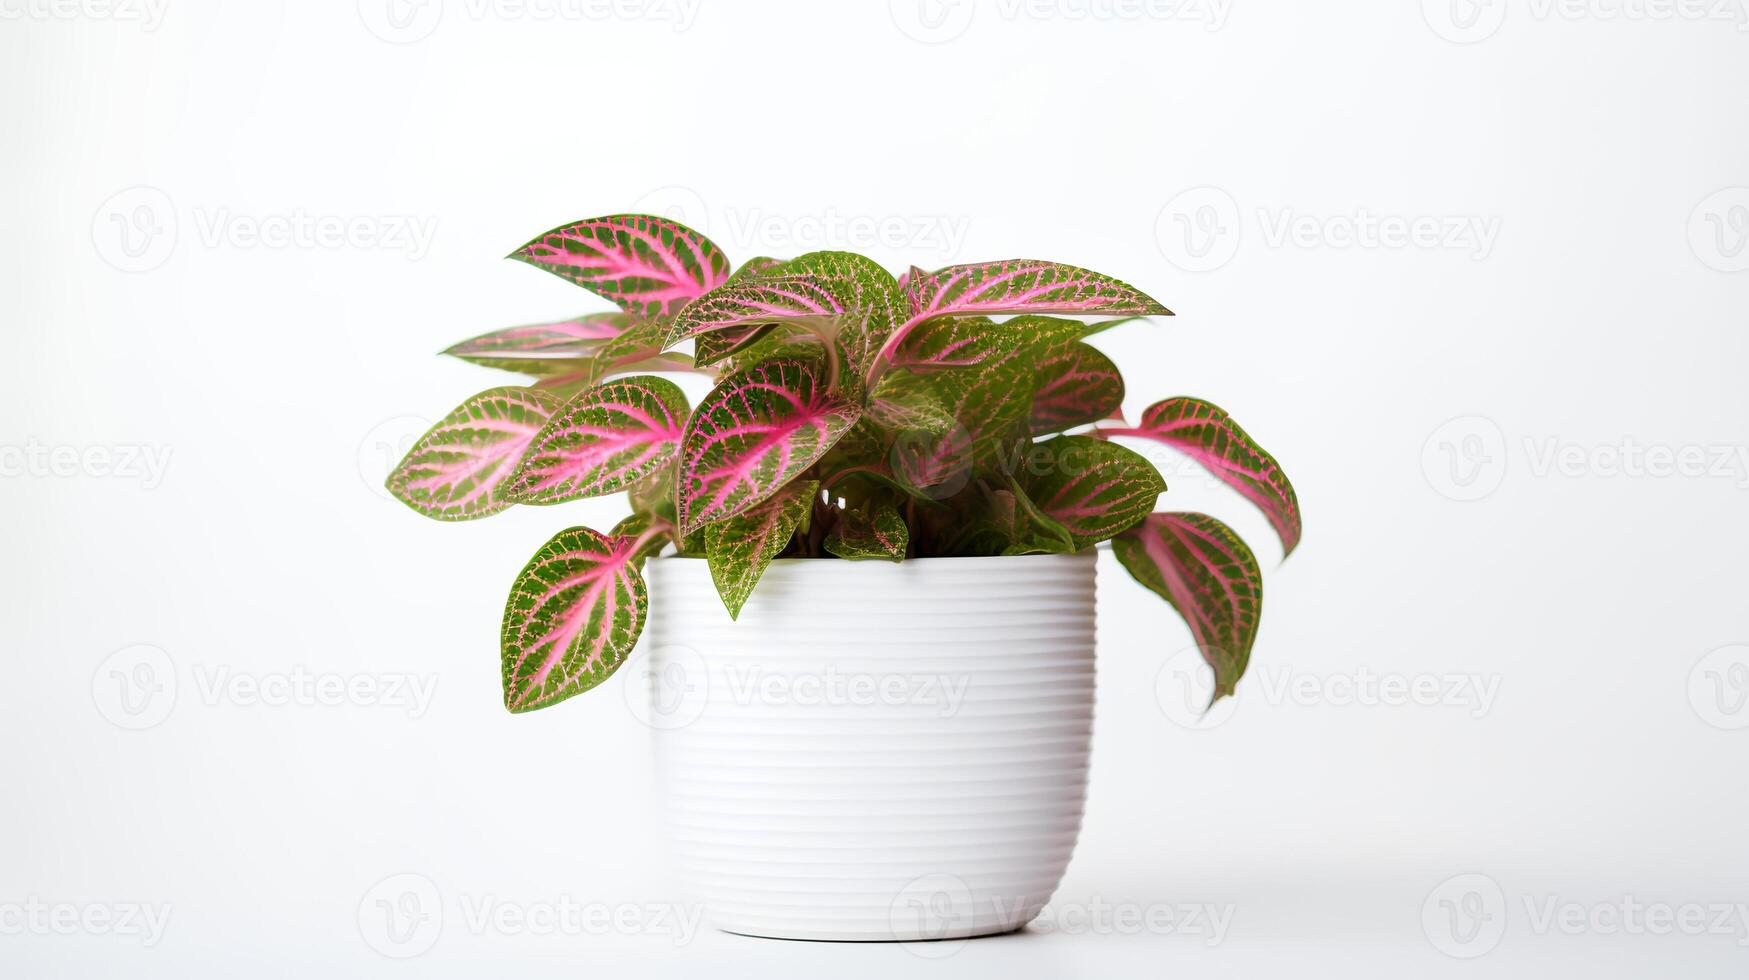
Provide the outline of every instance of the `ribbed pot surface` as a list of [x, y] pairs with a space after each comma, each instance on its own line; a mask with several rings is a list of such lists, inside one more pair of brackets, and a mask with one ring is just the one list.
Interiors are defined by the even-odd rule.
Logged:
[[1092, 552], [1068, 556], [922, 559], [899, 563], [788, 559], [772, 563], [736, 622], [729, 619], [701, 559], [663, 558], [647, 563], [651, 613], [645, 639], [658, 751], [682, 878], [716, 927], [732, 932], [779, 938], [880, 941], [954, 938], [1011, 931], [1034, 919], [1054, 891], [1071, 857], [1083, 810], [1094, 697], [1095, 561]]

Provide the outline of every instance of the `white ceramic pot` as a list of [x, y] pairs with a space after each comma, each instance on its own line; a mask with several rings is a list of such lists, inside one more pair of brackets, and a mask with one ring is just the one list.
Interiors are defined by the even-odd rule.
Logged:
[[1068, 556], [924, 559], [895, 563], [781, 559], [770, 566], [737, 622], [730, 621], [701, 559], [663, 558], [646, 563], [651, 609], [643, 654], [654, 701], [650, 708], [681, 877], [716, 927], [730, 932], [777, 938], [858, 941], [907, 941], [987, 935], [1018, 929], [1036, 916], [1056, 889], [1073, 852], [1083, 812], [1094, 700], [1095, 556], [1091, 552]]

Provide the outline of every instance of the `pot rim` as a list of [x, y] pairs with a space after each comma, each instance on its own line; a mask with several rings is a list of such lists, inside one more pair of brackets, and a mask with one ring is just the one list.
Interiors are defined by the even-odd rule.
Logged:
[[[991, 556], [933, 556], [910, 558], [897, 562], [874, 559], [862, 560], [849, 560], [837, 558], [807, 558], [795, 557], [772, 559], [770, 566], [782, 566], [799, 567], [805, 565], [843, 566], [854, 567], [863, 566], [886, 567], [897, 569], [921, 563], [951, 563], [960, 564], [1032, 562], [1048, 559], [1060, 562], [1093, 560], [1097, 557], [1098, 547], [1090, 547], [1075, 552], [1039, 554]], [[679, 561], [704, 562], [708, 560], [702, 556], [665, 553], [651, 557], [651, 561]]]

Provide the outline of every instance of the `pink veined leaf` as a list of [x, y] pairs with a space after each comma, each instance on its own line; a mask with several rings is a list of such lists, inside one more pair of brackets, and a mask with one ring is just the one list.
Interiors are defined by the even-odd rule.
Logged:
[[608, 537], [585, 527], [574, 527], [558, 533], [537, 552], [516, 579], [504, 610], [501, 647], [504, 702], [509, 711], [520, 713], [546, 707], [597, 686], [618, 668], [635, 645], [648, 608], [645, 586], [637, 567], [637, 538], [620, 535]]
[[841, 512], [837, 523], [823, 543], [826, 551], [846, 560], [879, 560], [899, 562], [904, 560], [909, 547], [909, 529], [895, 505], [890, 500], [880, 500], [871, 504], [867, 511], [855, 508]]
[[1180, 396], [1156, 403], [1144, 412], [1138, 426], [1101, 429], [1099, 436], [1130, 436], [1148, 438], [1180, 450], [1258, 506], [1273, 525], [1281, 541], [1285, 555], [1292, 552], [1301, 538], [1302, 520], [1295, 491], [1277, 462], [1237, 425], [1225, 411], [1206, 401]]
[[645, 321], [637, 316], [620, 311], [586, 315], [568, 320], [511, 327], [474, 337], [451, 346], [443, 353], [480, 365], [534, 375], [546, 375], [575, 370], [579, 360], [589, 358], [604, 344]]
[[927, 373], [971, 367], [989, 366], [996, 362], [1029, 354], [1041, 357], [1062, 350], [1086, 333], [1086, 324], [1079, 321], [1036, 315], [1021, 315], [998, 323], [984, 316], [936, 318], [917, 325], [893, 352], [888, 364], [920, 373]]
[[718, 331], [735, 330], [749, 332], [754, 328], [790, 319], [832, 317], [844, 312], [845, 308], [835, 296], [828, 279], [811, 274], [753, 275], [718, 289], [683, 308], [676, 317], [668, 335], [666, 346], [671, 347], [689, 338]]
[[1184, 618], [1202, 654], [1215, 673], [1215, 690], [1211, 703], [1231, 694], [1247, 667], [1261, 612], [1262, 576], [1254, 554], [1232, 530], [1214, 518], [1198, 513], [1156, 513], [1113, 541], [1114, 554], [1135, 579], [1167, 600]]
[[1150, 513], [1167, 486], [1155, 468], [1140, 454], [1100, 439], [1084, 436], [1061, 436], [1036, 445], [1027, 460], [1026, 492], [1040, 511], [1069, 532], [1078, 548], [1085, 548], [1135, 526]]
[[890, 363], [908, 335], [921, 324], [941, 316], [1060, 313], [1114, 315], [1172, 315], [1169, 309], [1135, 288], [1114, 278], [1062, 263], [1021, 259], [951, 266], [926, 275], [909, 274], [904, 290], [913, 314], [891, 333], [875, 359], [875, 366]]
[[818, 494], [819, 481], [799, 480], [787, 485], [765, 501], [731, 518], [708, 525], [703, 534], [709, 569], [718, 592], [732, 620], [736, 618], [771, 561], [787, 547], [797, 529], [809, 515]]
[[387, 479], [386, 487], [399, 499], [427, 517], [448, 521], [473, 519], [501, 511], [513, 502], [502, 492], [527, 447], [562, 401], [555, 395], [530, 388], [507, 386], [486, 390], [468, 399], [419, 439]]
[[608, 382], [586, 389], [556, 410], [526, 451], [505, 493], [518, 503], [548, 504], [624, 491], [645, 479], [676, 458], [688, 408], [682, 391], [670, 381], [656, 376], [636, 376]]
[[649, 315], [673, 313], [689, 302], [722, 284], [729, 276], [729, 259], [712, 243], [698, 232], [665, 218], [633, 214], [586, 219], [542, 233], [509, 256], [547, 270], [612, 301], [628, 312]]
[[1038, 384], [1034, 391], [1030, 427], [1033, 435], [1047, 434], [1107, 419], [1120, 409], [1124, 395], [1124, 384], [1118, 369], [1103, 353], [1087, 344], [1076, 343], [1041, 360], [1036, 369]]
[[1019, 259], [951, 266], [908, 281], [906, 291], [919, 317], [1017, 313], [1051, 313], [1172, 315], [1170, 310], [1133, 287], [1114, 278], [1067, 264], [1037, 260]]
[[682, 440], [678, 508], [683, 536], [713, 522], [729, 518], [768, 498], [818, 460], [857, 421], [861, 410], [855, 403], [826, 388], [817, 366], [801, 360], [766, 361], [726, 377], [698, 406], [688, 423]]

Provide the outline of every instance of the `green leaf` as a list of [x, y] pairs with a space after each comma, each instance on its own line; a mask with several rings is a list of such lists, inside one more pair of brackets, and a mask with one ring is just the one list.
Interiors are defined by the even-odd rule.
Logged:
[[948, 432], [958, 422], [940, 390], [942, 386], [922, 376], [901, 370], [895, 370], [884, 375], [871, 394], [866, 416], [880, 425], [892, 430], [922, 432], [938, 435]]
[[647, 320], [637, 315], [622, 311], [590, 314], [568, 320], [524, 325], [501, 329], [462, 341], [448, 348], [444, 353], [479, 365], [538, 376], [572, 373], [591, 361], [605, 344]]
[[1076, 342], [1042, 358], [1036, 366], [1037, 384], [1033, 393], [1030, 428], [1033, 435], [1048, 434], [1110, 418], [1120, 409], [1124, 395], [1124, 384], [1118, 369], [1105, 354], [1087, 344]]
[[521, 458], [561, 401], [556, 395], [526, 387], [508, 386], [490, 389], [470, 397], [420, 438], [387, 478], [386, 486], [393, 495], [418, 512], [436, 520], [453, 521], [473, 519], [502, 511], [514, 502], [504, 491]]
[[1167, 488], [1161, 475], [1143, 456], [1123, 447], [1095, 438], [1084, 436], [1060, 436], [1034, 446], [1026, 461], [1026, 491], [1041, 512], [1067, 529], [1080, 549], [1111, 537], [1138, 523], [1152, 511], [1160, 495]]
[[583, 391], [554, 413], [528, 448], [506, 492], [516, 502], [548, 504], [618, 492], [637, 484], [676, 458], [688, 411], [683, 393], [671, 381], [655, 376], [638, 376], [607, 382]]
[[1256, 635], [1262, 600], [1262, 577], [1253, 552], [1228, 526], [1213, 518], [1199, 513], [1157, 513], [1113, 541], [1113, 550], [1124, 567], [1138, 581], [1167, 600], [1185, 620], [1203, 656], [1215, 672], [1215, 691], [1211, 702], [1232, 694], [1246, 669]]
[[573, 527], [554, 536], [533, 557], [518, 576], [506, 604], [502, 632], [502, 667], [504, 702], [509, 711], [520, 713], [546, 707], [593, 688], [615, 671], [631, 651], [641, 631], [647, 608], [646, 591], [628, 538], [609, 538], [585, 527]]
[[838, 557], [850, 560], [876, 559], [897, 562], [905, 560], [909, 541], [909, 529], [895, 505], [887, 498], [870, 502], [866, 508], [851, 508], [840, 513], [838, 521], [824, 542], [825, 550]]
[[801, 360], [774, 360], [736, 372], [717, 385], [690, 418], [682, 440], [682, 466], [679, 482], [678, 512], [683, 537], [710, 523], [734, 516], [767, 499], [821, 458], [860, 416], [860, 406], [827, 388], [817, 366]]
[[1183, 452], [1259, 507], [1275, 528], [1286, 554], [1291, 554], [1301, 538], [1302, 520], [1296, 493], [1280, 465], [1221, 408], [1198, 398], [1176, 397], [1149, 406], [1137, 427], [1102, 429], [1101, 436], [1136, 436], [1152, 439]]
[[713, 581], [732, 619], [736, 618], [771, 560], [783, 551], [806, 516], [810, 513], [819, 489], [818, 481], [795, 481], [763, 503], [734, 517], [707, 526], [704, 531], [705, 549]]
[[668, 542], [669, 535], [657, 533], [639, 542], [650, 529], [666, 522], [649, 513], [634, 513], [620, 521], [607, 536], [615, 547], [624, 546], [633, 548], [632, 561], [641, 570], [646, 559], [657, 555]]

